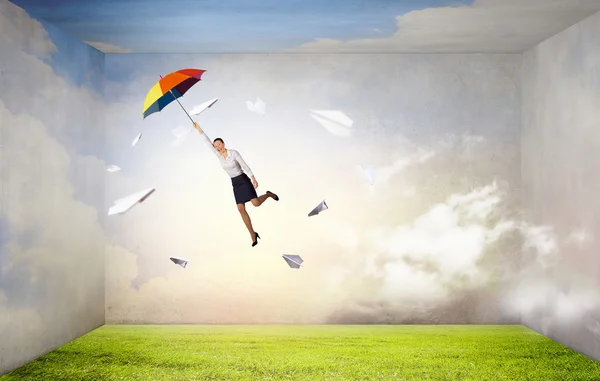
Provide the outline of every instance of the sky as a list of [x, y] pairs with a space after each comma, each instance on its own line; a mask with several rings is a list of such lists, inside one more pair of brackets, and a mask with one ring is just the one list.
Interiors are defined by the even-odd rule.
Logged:
[[[110, 55], [106, 57], [107, 132], [109, 136], [105, 160], [124, 169], [107, 177], [107, 203], [144, 188], [156, 187], [156, 193], [125, 216], [108, 220], [106, 234], [112, 246], [107, 252], [107, 318], [113, 322], [173, 321], [236, 322], [318, 322], [356, 319], [357, 313], [346, 312], [343, 318], [332, 318], [332, 310], [352, 309], [355, 302], [413, 303], [415, 294], [437, 303], [447, 295], [446, 283], [456, 282], [487, 251], [486, 235], [492, 238], [499, 228], [488, 224], [488, 213], [509, 213], [520, 178], [518, 170], [519, 100], [516, 82], [520, 60], [518, 56], [401, 56], [328, 56]], [[186, 116], [176, 104], [141, 120], [143, 97], [159, 76], [183, 67], [206, 68], [203, 79], [180, 100], [188, 109], [211, 98], [220, 98], [215, 106], [197, 118], [210, 138], [222, 137], [228, 146], [239, 151], [251, 167], [259, 183], [259, 191], [272, 190], [280, 195], [281, 202], [269, 201], [259, 208], [248, 208], [262, 239], [254, 249], [232, 201], [231, 185], [212, 154], [193, 133], [181, 147], [172, 147], [172, 129], [190, 124]], [[355, 121], [348, 137], [332, 134], [309, 117], [310, 109], [340, 109]], [[399, 260], [407, 251], [429, 256], [443, 268], [457, 256], [465, 257], [464, 262], [441, 279]], [[466, 209], [497, 205], [494, 199], [504, 192], [503, 206], [482, 211], [476, 222], [485, 226], [479, 230], [461, 227], [470, 220], [452, 207], [455, 202]], [[292, 273], [280, 256], [285, 253], [302, 255], [307, 267]], [[374, 164], [378, 181], [373, 188], [357, 172], [357, 165]], [[252, 114], [244, 104], [259, 97], [267, 104], [267, 115]], [[164, 264], [170, 254], [190, 260], [186, 270]], [[404, 228], [413, 248], [398, 247], [392, 237]], [[331, 208], [319, 216], [307, 217], [308, 212], [325, 198]], [[440, 230], [448, 233], [441, 246], [424, 246]], [[129, 143], [140, 131], [144, 136], [133, 149]], [[381, 285], [371, 284], [373, 277], [380, 278]], [[454, 240], [465, 242], [454, 246], [449, 243]], [[151, 217], [159, 213], [161, 222]]]
[[380, 53], [520, 53], [600, 10], [600, 3], [595, 0], [529, 0], [525, 2], [518, 0], [388, 0], [280, 1], [249, 1], [229, 0], [218, 2], [183, 0], [168, 2], [153, 0], [131, 1], [98, 0], [82, 2], [63, 1], [15, 0], [15, 3], [106, 53]]
[[221, 52], [224, 44], [227, 51], [266, 50], [278, 50], [300, 45], [319, 37], [326, 37], [344, 40], [380, 35], [390, 35], [395, 32], [395, 17], [414, 10], [452, 5], [468, 4], [473, 0], [403, 0], [399, 1], [377, 0], [358, 0], [310, 1], [290, 0], [283, 1], [227, 0], [216, 2], [186, 0], [171, 2], [153, 0], [133, 1], [44, 1], [16, 0], [14, 3], [43, 18], [60, 26], [64, 30], [85, 40], [106, 43], [137, 51], [147, 51], [161, 44], [165, 52], [186, 52], [199, 47], [208, 52]]
[[[521, 172], [520, 55], [408, 55], [404, 56], [330, 55], [106, 55], [105, 94], [100, 94], [88, 76], [66, 73], [74, 69], [101, 77], [96, 51], [86, 45], [90, 59], [72, 67], [64, 57], [80, 48], [57, 50], [69, 41], [54, 41], [46, 28], [9, 3], [0, 3], [0, 32], [13, 37], [0, 41], [0, 61], [3, 73], [0, 109], [0, 174], [10, 187], [0, 195], [0, 221], [9, 227], [0, 239], [0, 332], [7, 341], [40, 351], [90, 329], [92, 320], [127, 323], [207, 323], [440, 322], [472, 323], [510, 321], [527, 313], [533, 320], [553, 313], [554, 301], [564, 298], [556, 278], [573, 279], [557, 259], [569, 258], [568, 234], [582, 227], [575, 223], [558, 230], [520, 218]], [[142, 121], [143, 97], [160, 75], [185, 67], [206, 68], [205, 78], [180, 100], [186, 109], [217, 96], [220, 101], [197, 119], [211, 138], [222, 137], [228, 147], [238, 150], [256, 174], [260, 191], [273, 190], [282, 198], [248, 210], [263, 239], [254, 248], [235, 207], [230, 181], [196, 134], [180, 147], [172, 147], [172, 129], [190, 122], [175, 103]], [[347, 136], [334, 135], [310, 117], [310, 109], [342, 110], [354, 121]], [[151, 186], [157, 191], [123, 216], [105, 216], [112, 201]], [[579, 316], [597, 303], [587, 287], [574, 286]], [[356, 166], [370, 164], [376, 168], [376, 186], [368, 185]], [[301, 254], [306, 266], [299, 270], [289, 269], [281, 254]], [[267, 105], [266, 116], [250, 112], [244, 102], [260, 97]], [[313, 218], [306, 214], [325, 198], [331, 209]], [[169, 262], [170, 255], [191, 260], [185, 269]], [[122, 172], [106, 173], [107, 165], [120, 165]], [[145, 135], [133, 148], [131, 141], [140, 131]], [[36, 348], [27, 345], [46, 331]], [[29, 330], [14, 329], [28, 322]], [[99, 300], [106, 296], [106, 312]]]
[[47, 62], [59, 76], [66, 78], [78, 87], [84, 86], [89, 87], [98, 92], [102, 92], [104, 86], [103, 75], [97, 75], [104, 72], [104, 62], [103, 55], [100, 51], [94, 50], [90, 50], [85, 44], [81, 44], [79, 40], [61, 30], [52, 24], [41, 19], [35, 19], [41, 23], [56, 46], [56, 51], [52, 53]]

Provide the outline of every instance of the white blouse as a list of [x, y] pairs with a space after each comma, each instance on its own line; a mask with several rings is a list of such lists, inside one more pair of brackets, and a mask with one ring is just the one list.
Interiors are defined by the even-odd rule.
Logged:
[[254, 175], [253, 174], [249, 167], [238, 152], [236, 150], [228, 149], [226, 151], [228, 156], [225, 158], [214, 148], [213, 143], [204, 132], [201, 136], [203, 140], [215, 154], [219, 160], [222, 167], [227, 173], [231, 178], [237, 177], [245, 172], [250, 178]]

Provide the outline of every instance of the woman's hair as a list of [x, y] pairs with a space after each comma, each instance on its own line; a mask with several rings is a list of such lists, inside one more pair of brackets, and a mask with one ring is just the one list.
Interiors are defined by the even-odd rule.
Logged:
[[213, 144], [217, 142], [218, 141], [220, 141], [223, 145], [224, 143], [223, 139], [219, 138], [215, 138], [217, 139], [214, 139]]

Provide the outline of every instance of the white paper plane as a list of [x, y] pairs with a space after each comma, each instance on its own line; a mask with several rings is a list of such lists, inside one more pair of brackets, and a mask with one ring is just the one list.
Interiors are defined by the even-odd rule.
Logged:
[[301, 264], [303, 263], [303, 259], [298, 255], [293, 255], [283, 254], [285, 255], [281, 255], [291, 268], [299, 269]]
[[210, 100], [203, 103], [194, 107], [189, 113], [196, 116], [200, 114], [206, 110], [207, 109], [213, 106], [218, 100], [218, 97], [214, 99]]
[[133, 147], [138, 143], [142, 136], [142, 133], [138, 134], [132, 142], [131, 147]]
[[374, 186], [375, 178], [375, 168], [371, 165], [367, 165], [363, 166], [358, 166], [361, 171], [363, 176], [364, 176], [371, 186]]
[[114, 201], [113, 206], [109, 208], [108, 215], [123, 214], [135, 206], [136, 204], [144, 202], [155, 190], [155, 188], [151, 188], [138, 192], [137, 192], [128, 196]]
[[174, 135], [176, 139], [172, 142], [172, 146], [181, 146], [187, 139], [189, 135], [194, 129], [193, 127], [180, 126], [172, 130], [172, 134]]
[[121, 168], [115, 165], [110, 165], [107, 169], [107, 171], [113, 173], [111, 172], [116, 172], [121, 170]]
[[310, 116], [329, 132], [337, 136], [346, 137], [351, 135], [352, 131], [353, 120], [341, 111], [337, 110], [310, 110]]
[[183, 136], [187, 136], [190, 132], [194, 130], [194, 128], [190, 126], [178, 126], [178, 127], [172, 130], [172, 134], [177, 138], [179, 138]]
[[170, 257], [170, 260], [174, 263], [184, 268], [187, 266], [188, 262], [187, 260], [182, 259], [174, 257]]
[[308, 215], [309, 217], [312, 216], [317, 215], [322, 212], [328, 209], [328, 207], [325, 200], [323, 200], [320, 204], [313, 209]]
[[257, 98], [255, 102], [250, 101], [246, 101], [246, 105], [249, 111], [260, 114], [261, 115], [265, 115], [266, 113], [266, 105], [264, 101], [259, 98]]

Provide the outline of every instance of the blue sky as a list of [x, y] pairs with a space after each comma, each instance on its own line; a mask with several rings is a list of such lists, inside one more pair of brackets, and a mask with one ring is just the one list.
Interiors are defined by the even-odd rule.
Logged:
[[112, 44], [137, 52], [178, 53], [197, 52], [239, 52], [293, 48], [316, 38], [331, 38], [343, 40], [390, 35], [396, 31], [396, 17], [413, 10], [454, 5], [471, 4], [473, 0], [264, 0], [221, 0], [217, 1], [195, 0], [91, 0], [85, 1], [63, 0], [12, 0], [15, 4], [44, 19], [82, 40]]
[[[86, 88], [96, 92], [99, 96], [103, 96], [105, 72], [105, 54], [86, 44], [52, 24], [41, 19], [29, 13], [30, 16], [40, 22], [48, 34], [52, 43], [57, 47], [56, 51], [51, 54], [50, 58], [38, 57], [50, 65], [55, 75], [59, 76], [65, 79], [73, 86]], [[77, 153], [87, 155], [101, 156], [101, 148], [97, 142], [98, 136], [94, 136], [86, 146], [77, 146]]]
[[57, 48], [57, 51], [52, 54], [51, 59], [47, 61], [52, 67], [55, 74], [67, 79], [73, 84], [77, 86], [85, 86], [90, 87], [98, 92], [102, 92], [104, 81], [104, 58], [102, 53], [61, 30], [61, 29], [31, 14], [31, 17], [40, 21], [47, 32], [50, 38]]

